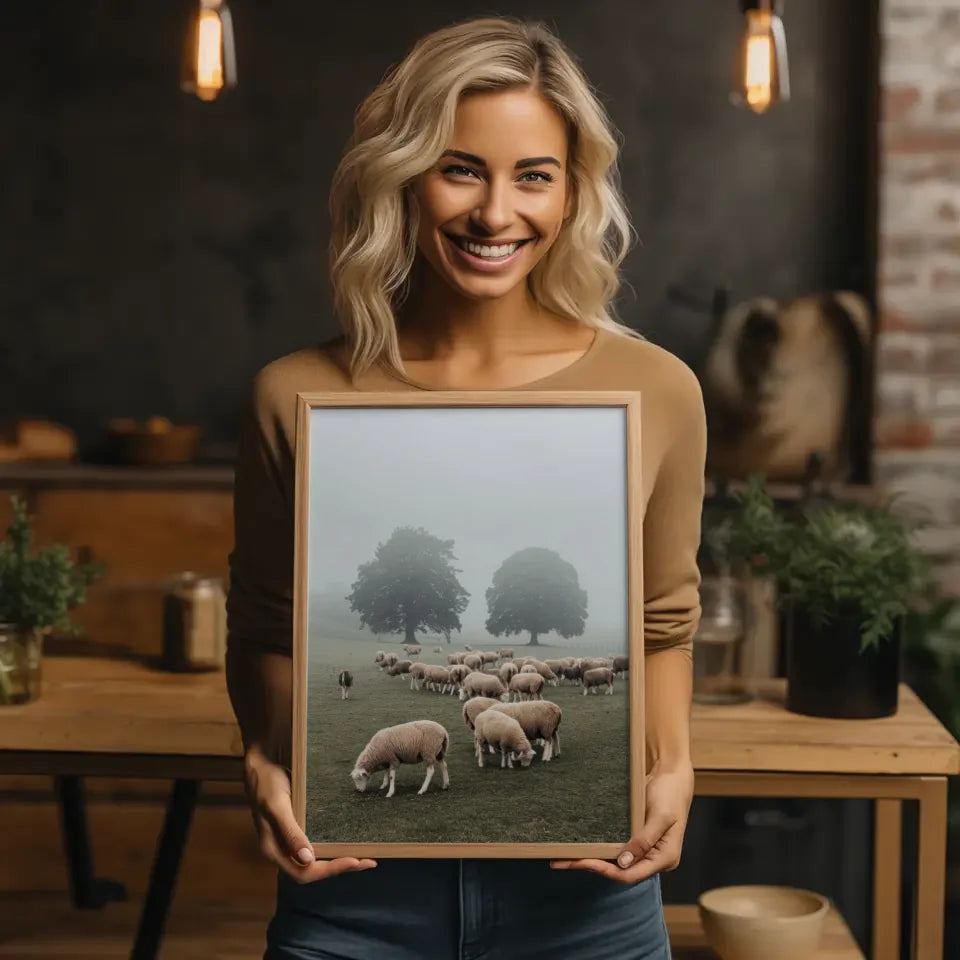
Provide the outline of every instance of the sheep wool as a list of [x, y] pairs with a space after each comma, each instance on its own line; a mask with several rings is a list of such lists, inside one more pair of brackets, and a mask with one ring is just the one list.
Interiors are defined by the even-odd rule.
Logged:
[[531, 742], [540, 739], [543, 743], [541, 762], [547, 762], [560, 755], [559, 726], [562, 719], [562, 710], [555, 702], [545, 700], [516, 703], [494, 702], [490, 707], [517, 720], [525, 734]]
[[469, 729], [473, 730], [476, 717], [485, 710], [500, 704], [499, 700], [483, 696], [470, 699], [465, 702], [462, 711], [464, 722]]
[[583, 676], [583, 695], [585, 696], [590, 688], [594, 690], [600, 687], [606, 685], [607, 689], [604, 693], [613, 695], [613, 681], [614, 677], [613, 672], [609, 667], [600, 667], [585, 670]]
[[534, 755], [534, 750], [517, 720], [492, 708], [482, 712], [475, 718], [474, 729], [475, 753], [479, 766], [483, 767], [483, 748], [488, 745], [499, 749], [501, 756], [501, 768], [506, 766], [512, 769], [514, 760], [518, 760], [522, 767], [528, 767]]
[[536, 700], [542, 699], [541, 693], [545, 678], [534, 672], [525, 673], [521, 672], [510, 679], [508, 689], [512, 699], [517, 701], [529, 698]]
[[474, 671], [467, 675], [461, 685], [459, 697], [460, 701], [476, 696], [500, 697], [506, 692], [506, 688], [497, 676], [478, 671]]
[[357, 790], [364, 793], [372, 774], [381, 770], [385, 771], [380, 791], [389, 786], [386, 798], [394, 796], [396, 771], [401, 764], [411, 764], [426, 763], [426, 775], [418, 795], [425, 793], [434, 775], [435, 765], [439, 764], [442, 777], [442, 790], [450, 787], [446, 759], [449, 746], [449, 736], [443, 725], [431, 720], [421, 719], [383, 728], [375, 733], [359, 755], [350, 776]]

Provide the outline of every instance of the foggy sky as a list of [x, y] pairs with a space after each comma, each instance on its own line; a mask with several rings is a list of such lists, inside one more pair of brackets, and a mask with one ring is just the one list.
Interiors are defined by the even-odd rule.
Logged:
[[342, 585], [347, 593], [361, 563], [371, 560], [379, 543], [386, 541], [397, 526], [420, 526], [441, 539], [452, 539], [461, 584], [472, 596], [460, 619], [464, 629], [482, 629], [487, 613], [485, 592], [497, 567], [514, 551], [533, 546], [554, 549], [575, 567], [588, 602], [587, 637], [593, 627], [626, 631], [625, 414], [621, 408], [457, 408], [313, 409], [309, 436], [311, 453], [308, 576], [311, 592]]

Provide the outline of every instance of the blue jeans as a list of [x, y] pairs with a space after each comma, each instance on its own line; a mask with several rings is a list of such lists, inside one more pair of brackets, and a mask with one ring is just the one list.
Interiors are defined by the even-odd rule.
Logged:
[[268, 927], [265, 960], [670, 960], [671, 954], [663, 917], [659, 875], [629, 887], [585, 871], [553, 871], [545, 860], [388, 860], [371, 869], [301, 886], [280, 872], [276, 911]]

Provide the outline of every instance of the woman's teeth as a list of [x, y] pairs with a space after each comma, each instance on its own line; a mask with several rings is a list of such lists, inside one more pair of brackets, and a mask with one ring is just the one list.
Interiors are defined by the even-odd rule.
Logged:
[[504, 245], [494, 246], [478, 244], [461, 237], [454, 237], [455, 242], [463, 249], [475, 256], [490, 259], [500, 259], [512, 255], [524, 241]]

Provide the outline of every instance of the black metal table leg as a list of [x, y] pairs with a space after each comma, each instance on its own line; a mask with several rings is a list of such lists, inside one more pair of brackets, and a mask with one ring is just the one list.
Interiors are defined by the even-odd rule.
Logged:
[[177, 779], [174, 783], [168, 804], [163, 828], [158, 844], [145, 899], [130, 960], [154, 960], [158, 952], [177, 877], [179, 867], [187, 835], [199, 792], [200, 780]]
[[122, 901], [127, 897], [123, 883], [94, 876], [92, 854], [90, 846], [84, 799], [83, 779], [73, 774], [54, 777], [54, 784], [58, 802], [72, 901], [75, 907], [83, 909], [100, 909], [109, 901]]

